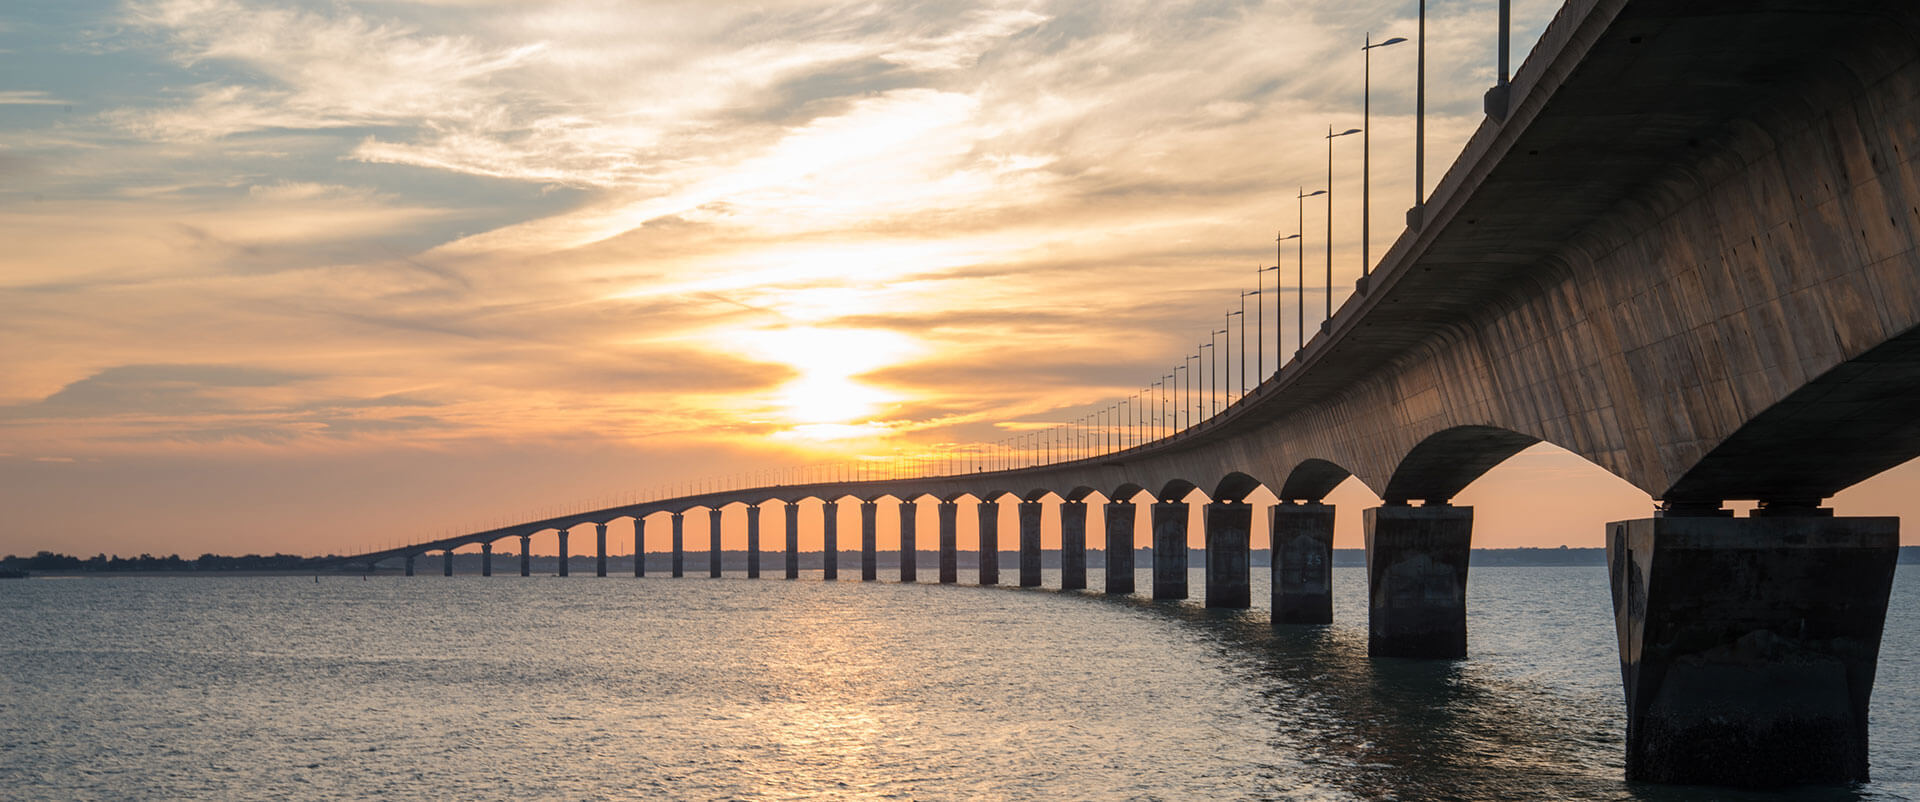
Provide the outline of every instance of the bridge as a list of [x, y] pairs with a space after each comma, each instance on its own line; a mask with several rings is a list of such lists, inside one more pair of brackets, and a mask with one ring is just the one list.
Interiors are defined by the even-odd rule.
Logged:
[[[1063, 588], [1086, 588], [1088, 499], [1105, 497], [1106, 593], [1133, 593], [1138, 520], [1149, 522], [1154, 599], [1187, 598], [1188, 496], [1204, 492], [1205, 605], [1250, 607], [1251, 491], [1272, 490], [1272, 619], [1277, 626], [1331, 621], [1332, 489], [1352, 475], [1384, 500], [1364, 512], [1371, 653], [1382, 657], [1461, 658], [1466, 652], [1465, 587], [1474, 509], [1449, 504], [1464, 487], [1508, 457], [1542, 440], [1583, 456], [1658, 500], [1649, 518], [1605, 524], [1628, 719], [1627, 776], [1657, 782], [1758, 785], [1865, 780], [1868, 705], [1897, 550], [1897, 518], [1838, 517], [1822, 504], [1839, 491], [1920, 454], [1920, 67], [1920, 7], [1903, 0], [1571, 0], [1508, 83], [1488, 95], [1488, 116], [1377, 266], [1291, 360], [1222, 412], [1163, 436], [1088, 443], [1069, 459], [903, 478], [821, 481], [719, 491], [580, 512], [345, 558], [366, 565], [430, 553], [479, 544], [490, 575], [492, 542], [518, 536], [523, 576], [533, 534], [556, 532], [565, 575], [568, 531], [594, 525], [602, 576], [609, 522], [634, 519], [634, 554], [643, 556], [649, 515], [670, 519], [673, 575], [684, 573], [682, 517], [705, 508], [713, 518], [708, 574], [720, 575], [719, 518], [727, 506], [747, 507], [749, 576], [761, 575], [760, 504], [785, 504], [784, 576], [799, 576], [799, 501], [824, 501], [826, 577], [837, 575], [839, 502], [860, 504], [862, 579], [875, 580], [879, 500], [899, 502], [901, 581], [918, 580], [915, 509], [925, 498], [938, 504], [938, 582], [957, 581], [956, 523], [966, 502], [979, 514], [980, 584], [999, 583], [999, 504], [1017, 503], [1018, 585], [1039, 586], [1042, 517], [1057, 509]], [[1735, 517], [1726, 502], [1758, 501], [1750, 516]]]

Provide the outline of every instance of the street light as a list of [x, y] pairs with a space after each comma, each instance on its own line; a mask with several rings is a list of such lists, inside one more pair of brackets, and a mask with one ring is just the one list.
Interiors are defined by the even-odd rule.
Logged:
[[1363, 207], [1361, 244], [1362, 248], [1362, 279], [1369, 275], [1370, 265], [1369, 251], [1370, 209], [1370, 53], [1372, 49], [1390, 46], [1408, 41], [1403, 37], [1394, 37], [1378, 43], [1372, 43], [1368, 31], [1363, 48]]
[[1331, 300], [1332, 296], [1333, 224], [1332, 188], [1333, 184], [1333, 139], [1362, 132], [1357, 128], [1351, 129], [1335, 134], [1330, 124], [1327, 136], [1329, 158], [1328, 162], [1327, 203], [1326, 281], [1327, 292], [1326, 299], [1326, 321], [1331, 319], [1332, 305]]
[[[1269, 376], [1264, 369], [1264, 304], [1256, 301], [1256, 357], [1255, 374], [1258, 378], [1255, 387]], [[1264, 272], [1276, 272], [1276, 375], [1278, 371], [1281, 351], [1278, 345], [1279, 331], [1281, 325], [1279, 303], [1280, 286], [1279, 263], [1271, 267], [1257, 268], [1256, 273], [1257, 290], [1250, 294], [1259, 295], [1264, 294]]]
[[1424, 118], [1425, 96], [1425, 40], [1426, 0], [1419, 0], [1418, 7], [1416, 87], [1416, 130], [1414, 179], [1415, 183], [1415, 204], [1409, 211], [1407, 216], [1408, 228], [1419, 231], [1424, 223]]
[[[1297, 241], [1297, 331], [1296, 350], [1304, 348], [1304, 238], [1297, 234], [1293, 236]], [[1307, 194], [1301, 186], [1298, 196], [1298, 221], [1301, 231], [1304, 232], [1304, 199], [1325, 194], [1328, 190], [1318, 190]]]
[[[1240, 354], [1240, 370], [1239, 394], [1242, 398], [1246, 393], [1246, 379], [1245, 348], [1246, 336], [1244, 323], [1245, 297], [1247, 293], [1243, 292], [1241, 298], [1241, 310], [1226, 313], [1225, 317], [1229, 319], [1229, 328], [1231, 328], [1231, 317], [1240, 316], [1240, 332], [1242, 336], [1242, 346]], [[1227, 367], [1226, 384], [1227, 407], [1233, 404], [1233, 386], [1231, 366], [1232, 353], [1230, 334], [1227, 339], [1227, 351], [1226, 356], [1229, 362]]]
[[1217, 406], [1217, 395], [1214, 389], [1219, 382], [1219, 366], [1212, 364], [1221, 357], [1218, 347], [1218, 338], [1225, 330], [1209, 331], [1209, 342], [1200, 345], [1199, 350], [1214, 349], [1202, 365], [1200, 379], [1205, 385], [1205, 391], [1200, 399], [1203, 411], [1200, 416], [1203, 421], [1213, 415]]

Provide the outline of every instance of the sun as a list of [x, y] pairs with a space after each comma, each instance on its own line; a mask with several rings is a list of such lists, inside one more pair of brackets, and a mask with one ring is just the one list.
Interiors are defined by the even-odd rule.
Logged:
[[789, 326], [728, 333], [735, 346], [756, 358], [791, 366], [798, 375], [775, 391], [773, 399], [788, 422], [817, 436], [843, 430], [855, 436], [871, 436], [874, 430], [865, 426], [828, 427], [862, 422], [888, 405], [907, 400], [905, 394], [858, 381], [855, 377], [879, 368], [898, 363], [922, 350], [912, 338], [891, 330]]

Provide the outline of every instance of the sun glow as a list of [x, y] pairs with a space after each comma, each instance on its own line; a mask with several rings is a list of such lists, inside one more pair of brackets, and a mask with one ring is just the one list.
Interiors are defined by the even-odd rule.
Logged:
[[734, 333], [729, 336], [735, 346], [755, 357], [792, 366], [800, 376], [782, 386], [773, 397], [783, 414], [808, 439], [841, 439], [845, 437], [870, 437], [884, 432], [869, 425], [853, 425], [888, 405], [905, 399], [899, 395], [856, 381], [858, 375], [898, 362], [921, 349], [911, 338], [887, 330], [798, 327], [780, 327]]

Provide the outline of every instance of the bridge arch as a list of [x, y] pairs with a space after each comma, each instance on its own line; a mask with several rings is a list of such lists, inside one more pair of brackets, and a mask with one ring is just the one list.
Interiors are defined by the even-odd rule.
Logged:
[[1030, 490], [1022, 496], [1022, 500], [1028, 502], [1037, 502], [1044, 501], [1050, 495], [1056, 498], [1062, 498], [1050, 488], [1043, 487]]
[[1140, 493], [1145, 492], [1145, 488], [1136, 483], [1128, 482], [1118, 485], [1108, 497], [1113, 501], [1132, 502]]
[[1349, 470], [1333, 462], [1318, 458], [1309, 458], [1296, 465], [1288, 474], [1277, 495], [1282, 501], [1298, 501], [1317, 502], [1323, 499], [1352, 474]]
[[1914, 415], [1915, 398], [1920, 398], [1920, 327], [1915, 327], [1819, 375], [1752, 417], [1685, 471], [1675, 483], [1657, 495], [1666, 502], [1720, 502], [1730, 499], [1758, 499], [1768, 506], [1815, 506], [1844, 489], [1920, 455], [1920, 415]]
[[1189, 494], [1199, 488], [1195, 484], [1184, 479], [1171, 479], [1165, 483], [1156, 495], [1156, 499], [1161, 502], [1176, 502], [1184, 500]]
[[1066, 501], [1083, 501], [1090, 496], [1099, 491], [1095, 487], [1083, 485], [1075, 487], [1066, 494], [1062, 499]]
[[1401, 504], [1416, 499], [1431, 503], [1446, 503], [1469, 484], [1501, 462], [1539, 441], [1538, 437], [1492, 426], [1466, 425], [1448, 428], [1428, 436], [1401, 458], [1381, 495], [1386, 504]]
[[1261, 487], [1264, 483], [1245, 473], [1237, 471], [1232, 471], [1223, 476], [1217, 484], [1213, 492], [1209, 494], [1214, 502], [1242, 503], [1253, 491]]

